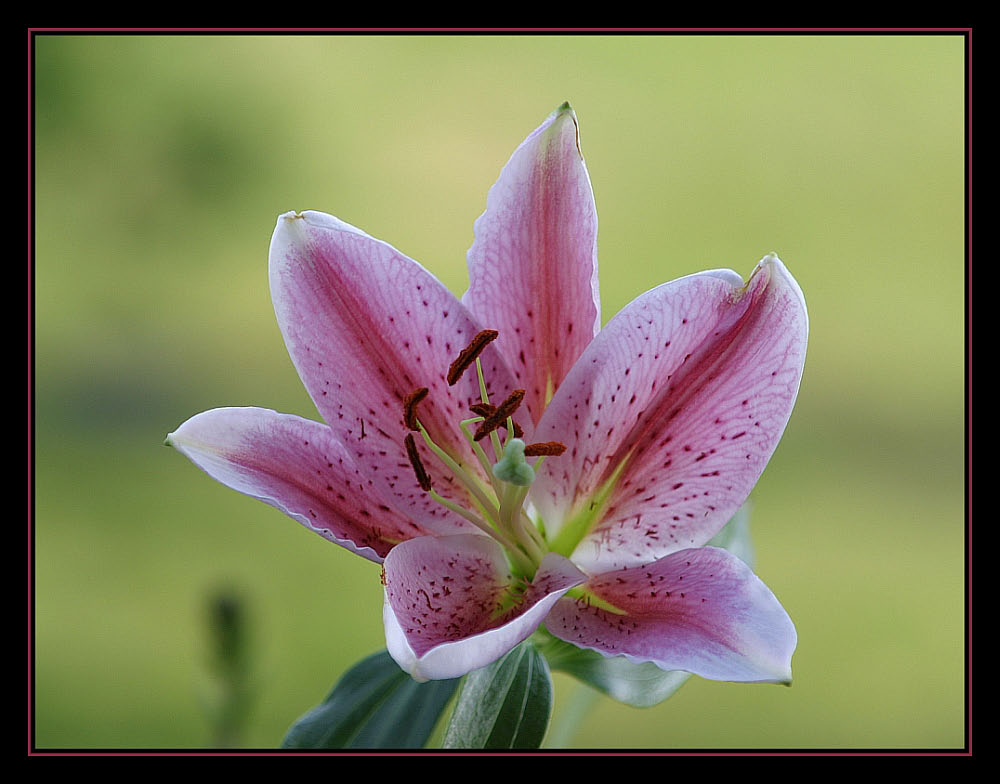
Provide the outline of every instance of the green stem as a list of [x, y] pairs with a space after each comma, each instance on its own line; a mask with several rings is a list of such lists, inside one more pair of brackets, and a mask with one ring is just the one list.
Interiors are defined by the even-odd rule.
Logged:
[[567, 748], [586, 716], [595, 705], [601, 696], [600, 692], [579, 682], [577, 687], [564, 709], [553, 723], [546, 737], [544, 745], [547, 748]]

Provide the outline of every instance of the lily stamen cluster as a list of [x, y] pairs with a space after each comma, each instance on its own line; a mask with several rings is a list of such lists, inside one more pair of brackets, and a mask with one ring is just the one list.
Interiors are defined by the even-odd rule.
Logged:
[[[442, 447], [435, 443], [418, 417], [418, 405], [430, 394], [427, 387], [419, 387], [403, 400], [403, 422], [406, 427], [421, 434], [427, 446], [476, 503], [476, 511], [464, 508], [434, 491], [430, 477], [421, 459], [413, 432], [403, 438], [407, 455], [421, 489], [448, 510], [455, 512], [501, 544], [509, 558], [514, 574], [531, 580], [549, 549], [543, 534], [524, 508], [525, 501], [538, 469], [545, 457], [562, 455], [566, 445], [553, 441], [526, 445], [520, 437], [524, 432], [512, 419], [524, 398], [526, 390], [516, 389], [499, 405], [491, 405], [479, 356], [484, 348], [499, 335], [494, 329], [479, 332], [451, 365], [447, 377], [449, 386], [454, 386], [471, 365], [475, 364], [480, 386], [481, 402], [469, 406], [476, 416], [459, 421], [459, 427], [489, 480], [490, 488], [483, 487], [476, 477], [463, 469]], [[492, 463], [480, 443], [487, 435], [491, 438], [494, 459]], [[501, 427], [507, 432], [502, 442], [497, 432]], [[525, 457], [538, 457], [534, 464], [528, 464]], [[470, 433], [470, 425], [477, 425], [475, 433]]]

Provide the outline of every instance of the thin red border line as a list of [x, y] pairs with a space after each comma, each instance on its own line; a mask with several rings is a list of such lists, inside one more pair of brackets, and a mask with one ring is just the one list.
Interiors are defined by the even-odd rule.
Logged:
[[972, 28], [893, 27], [816, 27], [812, 28], [776, 27], [772, 28], [736, 27], [611, 27], [607, 28], [593, 27], [437, 27], [290, 27], [284, 28], [224, 27], [186, 28], [182, 27], [90, 28], [55, 27], [51, 28], [27, 28], [29, 35], [41, 33], [116, 33], [178, 32], [185, 33], [198, 32], [207, 33], [230, 32], [236, 33], [333, 32], [430, 32], [476, 32], [499, 33], [507, 32], [570, 33], [672, 33], [685, 32], [728, 33], [736, 32], [757, 33], [971, 33]]
[[969, 371], [971, 352], [971, 302], [972, 280], [971, 248], [972, 224], [972, 171], [971, 162], [972, 132], [972, 81], [971, 66], [972, 50], [971, 31], [965, 36], [966, 96], [965, 116], [966, 120], [965, 171], [966, 175], [966, 240], [965, 253], [967, 286], [966, 301], [966, 473], [966, 581], [966, 657], [965, 684], [966, 706], [966, 749], [971, 756], [972, 750], [972, 692], [971, 685], [972, 655], [971, 635], [972, 615], [972, 571], [971, 554], [972, 550], [970, 516], [970, 502], [972, 491], [971, 472], [969, 468], [971, 457], [971, 439], [972, 429], [969, 425], [972, 414], [971, 388]]
[[34, 465], [33, 442], [33, 282], [33, 183], [32, 179], [33, 161], [33, 115], [32, 108], [33, 98], [32, 63], [33, 57], [32, 36], [29, 29], [28, 41], [27, 82], [27, 190], [28, 194], [27, 229], [28, 264], [27, 275], [27, 386], [27, 436], [28, 468], [27, 472], [28, 518], [27, 542], [28, 546], [27, 573], [28, 602], [27, 667], [28, 728], [27, 735], [28, 751], [30, 755], [33, 744], [33, 689], [34, 683], [33, 660], [34, 629], [33, 552], [33, 469]]
[[[86, 753], [81, 751], [39, 752], [32, 749], [32, 693], [33, 693], [32, 649], [33, 650], [33, 575], [31, 567], [33, 552], [31, 512], [33, 465], [32, 416], [33, 410], [32, 254], [32, 65], [34, 34], [52, 32], [408, 32], [436, 31], [559, 31], [559, 32], [841, 32], [852, 33], [964, 33], [966, 38], [966, 464], [967, 499], [971, 496], [971, 477], [968, 470], [968, 456], [971, 454], [971, 429], [967, 426], [971, 415], [971, 388], [968, 382], [968, 358], [971, 356], [971, 251], [967, 240], [971, 235], [971, 111], [972, 111], [971, 36], [973, 28], [28, 28], [27, 112], [28, 157], [28, 380], [27, 416], [29, 468], [28, 468], [28, 562], [29, 613], [28, 613], [28, 756], [284, 756], [281, 752], [118, 752], [118, 751]], [[960, 751], [848, 752], [837, 756], [971, 756], [971, 690], [967, 687], [971, 669], [971, 646], [966, 650], [966, 749]], [[597, 754], [602, 756], [818, 756], [829, 752], [615, 752]], [[966, 631], [971, 623], [971, 563], [967, 559]], [[971, 531], [968, 525], [968, 503], [966, 509], [967, 555], [971, 551]], [[356, 755], [305, 753], [305, 756], [358, 756]], [[402, 753], [387, 752], [377, 756], [408, 756]], [[578, 756], [594, 756], [594, 753], [576, 752]], [[456, 756], [424, 751], [435, 756]], [[482, 756], [480, 753], [460, 756]]]

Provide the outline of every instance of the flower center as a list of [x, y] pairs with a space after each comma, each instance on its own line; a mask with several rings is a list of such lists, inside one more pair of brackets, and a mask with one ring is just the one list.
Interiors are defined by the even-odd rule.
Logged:
[[[418, 405], [428, 396], [428, 389], [423, 387], [413, 391], [404, 401], [403, 423], [411, 432], [403, 439], [409, 459], [421, 488], [438, 503], [461, 516], [501, 544], [508, 556], [513, 572], [530, 580], [549, 549], [543, 532], [525, 509], [526, 500], [538, 468], [546, 456], [559, 456], [567, 447], [557, 442], [526, 444], [521, 438], [523, 432], [513, 418], [524, 397], [525, 390], [516, 390], [497, 405], [492, 404], [488, 395], [479, 355], [499, 334], [493, 330], [484, 330], [476, 335], [448, 369], [447, 380], [452, 387], [474, 363], [478, 375], [481, 401], [469, 407], [473, 416], [459, 422], [458, 426], [485, 474], [488, 484], [483, 482], [479, 475], [468, 471], [431, 438], [419, 418]], [[420, 434], [428, 448], [445, 467], [455, 482], [466, 489], [474, 508], [468, 509], [440, 495], [435, 491], [417, 448], [414, 432]]]

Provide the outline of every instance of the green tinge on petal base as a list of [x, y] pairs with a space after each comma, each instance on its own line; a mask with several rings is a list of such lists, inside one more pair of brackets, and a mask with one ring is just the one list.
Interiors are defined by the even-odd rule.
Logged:
[[604, 508], [631, 456], [631, 452], [617, 467], [612, 475], [605, 483], [591, 498], [584, 508], [563, 525], [555, 536], [550, 545], [550, 551], [558, 553], [566, 557], [570, 557], [578, 545], [602, 516]]

